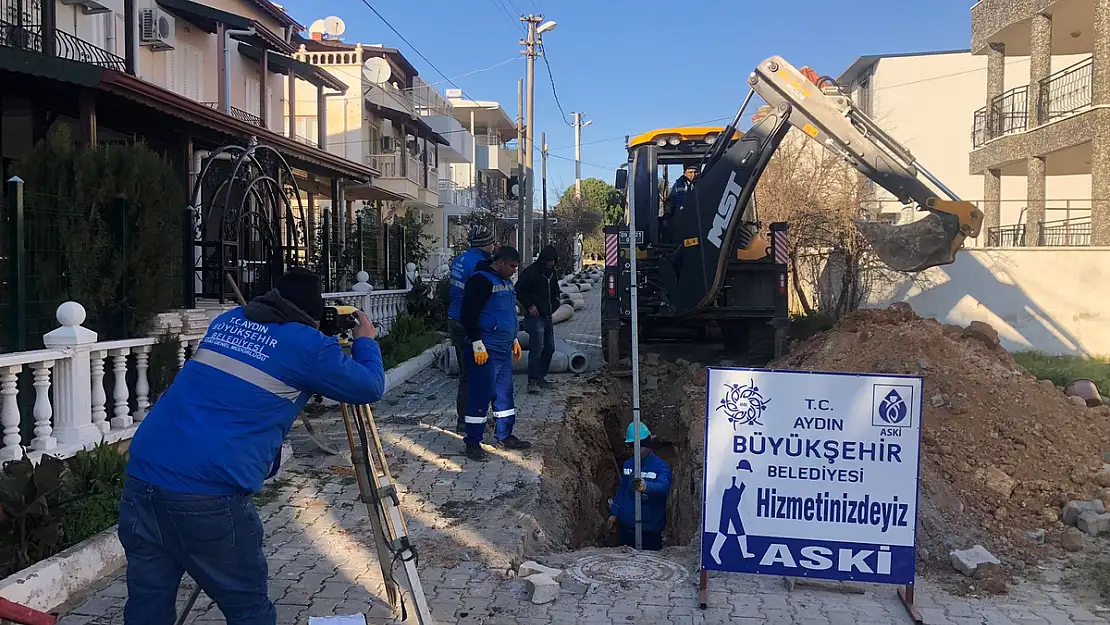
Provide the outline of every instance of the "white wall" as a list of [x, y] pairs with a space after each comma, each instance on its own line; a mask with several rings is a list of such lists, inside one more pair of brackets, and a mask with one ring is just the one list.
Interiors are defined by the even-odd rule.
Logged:
[[958, 255], [955, 263], [922, 272], [914, 284], [908, 280], [872, 295], [868, 306], [886, 306], [895, 301], [907, 301], [919, 316], [935, 318], [941, 322], [965, 325], [975, 320], [990, 323], [998, 332], [1007, 350], [1034, 349], [1053, 354], [1110, 355], [1110, 314], [1101, 300], [1091, 295], [1093, 286], [1110, 282], [1110, 248], [1016, 248], [1001, 250], [970, 250]]

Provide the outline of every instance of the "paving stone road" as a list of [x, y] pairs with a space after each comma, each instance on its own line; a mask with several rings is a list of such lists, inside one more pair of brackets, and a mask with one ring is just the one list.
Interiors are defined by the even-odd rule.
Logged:
[[[656, 554], [638, 554], [626, 549], [586, 550], [538, 559], [567, 571], [560, 595], [552, 604], [532, 605], [524, 582], [506, 573], [531, 529], [526, 515], [543, 513], [536, 510], [543, 453], [551, 449], [544, 436], [559, 426], [566, 397], [580, 389], [581, 380], [564, 374], [555, 390], [539, 397], [523, 393], [523, 376], [518, 376], [518, 432], [538, 445], [526, 454], [495, 452], [496, 457], [486, 464], [469, 463], [460, 455], [462, 443], [453, 432], [455, 380], [432, 368], [391, 392], [374, 408], [411, 532], [421, 551], [420, 575], [438, 624], [493, 624], [562, 625], [617, 624], [770, 623], [818, 625], [882, 625], [911, 623], [890, 587], [870, 587], [862, 594], [847, 594], [799, 586], [787, 591], [780, 578], [732, 575], [711, 577], [709, 610], [697, 609], [695, 552], [687, 548], [672, 548]], [[259, 498], [271, 576], [270, 589], [281, 625], [300, 625], [313, 616], [365, 613], [370, 624], [389, 622], [380, 570], [374, 558], [370, 529], [348, 461], [318, 452], [298, 426], [292, 435], [296, 462]], [[927, 578], [918, 582], [918, 604], [928, 625], [1042, 625], [1108, 623], [1105, 613], [1081, 605], [1065, 591], [1060, 571], [1049, 569], [1037, 585], [1023, 584], [1004, 597], [977, 599], [951, 596]], [[123, 570], [104, 579], [81, 598], [62, 608], [60, 625], [121, 625], [126, 589]], [[595, 367], [601, 362], [596, 290], [586, 309], [556, 328], [558, 336], [586, 351]], [[223, 622], [219, 609], [202, 595], [187, 622]], [[337, 447], [347, 448], [340, 419], [330, 412], [318, 420]], [[194, 586], [187, 578], [179, 595], [179, 608]]]

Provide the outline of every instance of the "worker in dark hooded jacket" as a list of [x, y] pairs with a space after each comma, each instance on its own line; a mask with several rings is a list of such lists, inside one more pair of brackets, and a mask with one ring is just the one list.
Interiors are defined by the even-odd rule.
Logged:
[[349, 358], [336, 339], [317, 330], [324, 308], [319, 278], [303, 269], [293, 269], [279, 279], [274, 290], [214, 319], [195, 352], [140, 425], [130, 445], [126, 480], [120, 503], [118, 532], [126, 555], [128, 595], [123, 618], [127, 625], [173, 625], [179, 583], [186, 572], [221, 609], [229, 625], [274, 625], [277, 612], [268, 597], [266, 556], [263, 550], [263, 527], [251, 497], [279, 467], [281, 444], [308, 398], [317, 393], [349, 404], [366, 404], [380, 400], [385, 388], [383, 361], [371, 321], [360, 311]]
[[517, 298], [524, 315], [524, 329], [528, 333], [529, 345], [528, 376], [528, 392], [535, 393], [541, 388], [550, 388], [550, 383], [546, 378], [555, 349], [552, 316], [559, 305], [560, 290], [555, 272], [558, 251], [552, 246], [545, 246], [541, 251], [536, 261], [521, 272], [516, 285]]

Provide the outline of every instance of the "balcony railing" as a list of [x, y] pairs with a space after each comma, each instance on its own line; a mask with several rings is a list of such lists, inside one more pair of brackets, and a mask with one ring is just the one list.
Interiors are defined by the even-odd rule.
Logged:
[[439, 179], [439, 197], [442, 204], [447, 204], [467, 207], [471, 208], [475, 207], [473, 189], [461, 186], [451, 180]]
[[1077, 112], [1091, 106], [1092, 100], [1093, 58], [1088, 58], [1054, 73], [1040, 81], [1039, 114], [1039, 122], [1043, 124]]
[[[255, 115], [233, 106], [230, 109], [230, 116], [236, 119], [261, 127], [263, 126], [262, 119]], [[202, 102], [201, 104], [210, 108], [218, 110], [222, 110], [222, 108], [218, 102]]]
[[1040, 223], [1040, 245], [1050, 247], [1091, 246], [1091, 217], [1078, 218], [1052, 221]]
[[1010, 90], [992, 99], [989, 105], [975, 112], [973, 120], [973, 146], [977, 148], [986, 142], [1005, 135], [1026, 130], [1028, 125], [1028, 86], [1022, 86]]
[[987, 234], [987, 247], [1026, 247], [1026, 228], [1025, 224], [1014, 224], [1016, 225], [999, 226], [989, 228]]
[[49, 49], [47, 36], [42, 26], [37, 24], [16, 24], [0, 19], [0, 47], [14, 48], [53, 56], [122, 72], [127, 70], [124, 59], [80, 38], [61, 30], [54, 30], [52, 51]]

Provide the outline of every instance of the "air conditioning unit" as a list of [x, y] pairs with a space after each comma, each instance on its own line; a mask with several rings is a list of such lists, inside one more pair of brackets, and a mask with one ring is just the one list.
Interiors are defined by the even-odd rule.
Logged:
[[395, 138], [391, 136], [381, 136], [381, 147], [382, 153], [390, 154], [396, 151], [397, 147], [397, 143]]
[[153, 51], [161, 51], [174, 50], [176, 43], [176, 33], [175, 18], [159, 8], [147, 8], [141, 10], [139, 15], [140, 45], [148, 47]]

